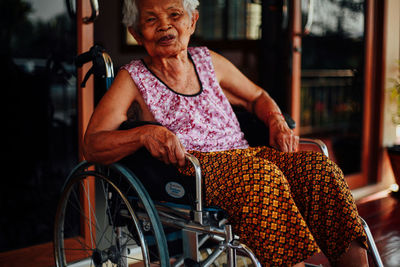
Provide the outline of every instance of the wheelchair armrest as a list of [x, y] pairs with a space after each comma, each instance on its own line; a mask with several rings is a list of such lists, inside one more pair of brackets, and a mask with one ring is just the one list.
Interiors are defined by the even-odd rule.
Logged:
[[194, 156], [188, 153], [185, 154], [187, 160], [188, 159], [191, 162], [195, 170], [196, 188], [195, 210], [194, 213], [194, 221], [202, 225], [203, 223], [203, 217], [202, 210], [203, 212], [202, 193], [202, 185], [201, 168], [200, 164], [197, 158]]
[[329, 157], [329, 153], [327, 147], [324, 142], [318, 139], [302, 138], [300, 138], [299, 143], [302, 144], [318, 146], [316, 147], [327, 157]]
[[[250, 146], [269, 146], [268, 139], [269, 141], [269, 130], [262, 121], [257, 118], [257, 116], [249, 112], [243, 108], [238, 106], [232, 106], [240, 125], [241, 129], [245, 136], [245, 138], [248, 142]], [[329, 155], [327, 147], [322, 141], [318, 139], [300, 138], [300, 144], [312, 145], [317, 147], [319, 151], [323, 153], [325, 156], [329, 157]], [[284, 114], [285, 120], [290, 128], [293, 129], [296, 127], [296, 122], [288, 114]]]

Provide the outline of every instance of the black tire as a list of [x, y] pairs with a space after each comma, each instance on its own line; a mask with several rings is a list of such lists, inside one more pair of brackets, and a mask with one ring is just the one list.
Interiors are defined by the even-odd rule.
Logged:
[[128, 263], [140, 261], [139, 266], [148, 266], [152, 265], [169, 266], [169, 257], [165, 235], [155, 207], [143, 186], [131, 171], [118, 164], [107, 166], [95, 166], [86, 162], [82, 162], [72, 172], [68, 178], [63, 190], [56, 214], [54, 232], [54, 247], [56, 266], [66, 266], [77, 261], [87, 261], [92, 266], [111, 266], [111, 263], [126, 267]]

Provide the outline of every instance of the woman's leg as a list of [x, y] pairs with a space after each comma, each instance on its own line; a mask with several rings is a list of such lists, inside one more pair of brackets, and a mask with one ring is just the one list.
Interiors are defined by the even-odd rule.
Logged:
[[[289, 183], [292, 195], [307, 224], [318, 244], [330, 261], [334, 262], [339, 259], [342, 255], [354, 256], [353, 250], [346, 254], [352, 242], [356, 240], [361, 241], [364, 247], [366, 247], [366, 236], [360, 221], [356, 206], [342, 172], [337, 165], [321, 154], [316, 152], [311, 152], [283, 153], [269, 148], [265, 148], [257, 155], [266, 158], [274, 162], [281, 169]], [[353, 259], [361, 260], [358, 256]]]
[[339, 258], [336, 263], [332, 264], [335, 266], [358, 267], [365, 267], [369, 266], [368, 264], [368, 260], [367, 253], [365, 248], [361, 243], [357, 241], [353, 241], [350, 245], [349, 249], [341, 256]]
[[242, 242], [246, 244], [255, 252], [257, 257], [263, 264], [268, 263], [272, 266], [290, 266], [304, 260], [319, 250], [304, 220], [291, 197], [289, 186], [281, 171], [273, 164], [265, 159], [254, 157], [255, 150], [237, 150], [225, 152], [211, 153], [193, 153], [201, 162], [203, 174], [205, 178], [207, 201], [208, 205], [216, 205], [224, 209], [228, 214], [235, 233], [239, 235]]

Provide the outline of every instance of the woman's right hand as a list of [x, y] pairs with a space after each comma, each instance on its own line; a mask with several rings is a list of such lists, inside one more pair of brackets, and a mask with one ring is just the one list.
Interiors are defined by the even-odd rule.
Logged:
[[172, 164], [181, 166], [185, 166], [185, 155], [186, 151], [184, 147], [181, 143], [178, 137], [172, 132], [166, 128], [162, 126], [155, 126], [141, 126], [150, 128], [140, 137], [142, 145], [150, 152], [150, 154], [154, 157], [162, 161], [167, 164]]

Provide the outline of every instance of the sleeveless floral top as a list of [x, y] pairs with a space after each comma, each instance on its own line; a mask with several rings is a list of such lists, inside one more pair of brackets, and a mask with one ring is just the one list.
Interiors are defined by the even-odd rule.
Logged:
[[134, 60], [122, 67], [128, 71], [139, 90], [155, 119], [164, 126], [176, 134], [186, 149], [204, 152], [219, 151], [225, 150], [247, 148], [248, 144], [244, 137], [236, 117], [216, 78], [209, 51], [204, 47], [188, 47], [189, 57], [193, 63], [201, 85], [201, 90], [197, 93], [193, 95], [185, 95], [176, 92], [165, 84], [148, 69], [143, 60]]

